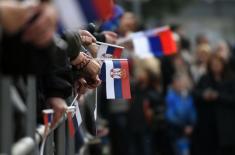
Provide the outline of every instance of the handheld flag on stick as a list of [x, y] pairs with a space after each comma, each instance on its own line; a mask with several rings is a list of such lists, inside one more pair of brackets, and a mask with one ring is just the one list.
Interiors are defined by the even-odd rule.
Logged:
[[129, 74], [129, 68], [127, 59], [115, 59], [111, 60], [111, 59], [109, 60], [104, 60], [104, 63], [102, 71], [103, 77], [105, 77], [106, 87], [106, 93], [107, 99], [130, 99], [131, 97], [130, 89]]
[[132, 36], [134, 48], [137, 55], [142, 58], [150, 57], [154, 56], [159, 57], [164, 56], [168, 56], [176, 53], [177, 52], [177, 48], [176, 43], [173, 37], [173, 33], [170, 29], [169, 27], [163, 27], [159, 28], [143, 32], [138, 32], [133, 34]]
[[96, 42], [99, 44], [100, 44], [97, 54], [97, 58], [109, 59], [113, 58], [116, 59], [121, 57], [122, 52], [124, 48], [124, 47], [119, 46], [111, 44], [100, 42]]
[[44, 131], [45, 135], [46, 135], [49, 129], [49, 125], [50, 126], [53, 119], [53, 115], [54, 111], [51, 109], [46, 109], [44, 110], [43, 111], [43, 117], [45, 128], [45, 133]]

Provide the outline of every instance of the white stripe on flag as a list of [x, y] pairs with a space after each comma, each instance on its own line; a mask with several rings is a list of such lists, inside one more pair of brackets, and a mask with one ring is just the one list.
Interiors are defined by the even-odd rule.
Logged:
[[97, 58], [104, 58], [101, 56], [107, 52], [108, 45], [103, 44], [102, 43], [99, 47], [97, 54]]
[[58, 10], [60, 14], [60, 16], [63, 26], [65, 26], [66, 29], [75, 30], [73, 29], [78, 29], [78, 28], [87, 24], [87, 22], [83, 12], [80, 10], [82, 10], [78, 1], [76, 0], [54, 0], [55, 5]]
[[132, 35], [133, 39], [134, 50], [135, 50], [136, 55], [140, 57], [141, 58], [147, 58], [155, 56], [151, 53], [151, 50], [148, 39], [142, 31], [142, 33], [140, 32], [136, 34], [134, 34]]
[[105, 60], [106, 72], [106, 91], [107, 99], [115, 99], [114, 84], [114, 79], [111, 77], [110, 72], [112, 68], [113, 70], [113, 61], [111, 60]]
[[76, 100], [75, 107], [76, 105], [76, 112], [75, 113], [78, 126], [80, 126], [82, 122], [81, 111], [80, 113], [79, 104]]

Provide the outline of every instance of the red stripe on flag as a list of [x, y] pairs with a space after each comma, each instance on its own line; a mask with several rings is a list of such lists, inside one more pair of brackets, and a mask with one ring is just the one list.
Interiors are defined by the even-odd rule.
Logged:
[[122, 78], [122, 95], [124, 99], [129, 99], [131, 98], [130, 87], [129, 74], [129, 70], [128, 61], [126, 60], [122, 60], [120, 61], [121, 67], [124, 71], [126, 73], [122, 73], [125, 74]]
[[159, 34], [162, 45], [162, 49], [164, 53], [164, 55], [168, 55], [175, 54], [177, 52], [177, 48], [176, 43], [173, 37], [173, 34], [171, 30], [167, 30], [165, 31], [159, 33]]
[[48, 114], [43, 114], [44, 125], [47, 126], [48, 124]]
[[73, 138], [75, 133], [75, 130], [72, 118], [72, 112], [68, 112], [67, 114], [68, 118], [68, 125], [69, 129], [70, 137]]
[[106, 20], [110, 19], [113, 15], [113, 9], [114, 5], [113, 0], [92, 0], [95, 8], [96, 8], [96, 10], [99, 15], [99, 16], [102, 20]]
[[114, 52], [113, 53], [113, 58], [121, 58], [121, 56], [123, 49], [121, 48], [115, 48]]

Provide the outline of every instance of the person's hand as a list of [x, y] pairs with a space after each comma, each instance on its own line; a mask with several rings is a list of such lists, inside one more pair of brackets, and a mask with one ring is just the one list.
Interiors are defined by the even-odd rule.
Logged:
[[86, 78], [87, 82], [87, 87], [90, 89], [94, 89], [98, 87], [101, 83], [101, 81], [98, 75], [97, 74], [95, 78]]
[[64, 99], [63, 99], [59, 97], [52, 97], [48, 99], [47, 102], [52, 108], [54, 111], [53, 119], [51, 124], [51, 128], [53, 128], [58, 121], [60, 120], [66, 111], [68, 107]]
[[8, 1], [1, 1], [0, 4], [0, 23], [4, 30], [8, 33], [15, 33], [21, 29], [32, 17], [38, 10], [38, 4], [31, 2], [26, 2]]
[[96, 79], [97, 74], [98, 75], [101, 68], [100, 64], [94, 59], [86, 54], [82, 52], [80, 52], [78, 56], [72, 61], [72, 64], [78, 68], [76, 69], [82, 70], [85, 76], [86, 77], [90, 77], [92, 79]]
[[205, 92], [203, 94], [203, 98], [208, 101], [210, 101], [214, 100], [218, 97], [218, 93], [214, 91], [209, 89], [210, 90], [205, 90]]
[[212, 94], [211, 96], [212, 92], [210, 89], [206, 89], [208, 90], [205, 90], [203, 94], [203, 98], [208, 101], [212, 100], [212, 96], [211, 98]]
[[81, 38], [82, 44], [86, 46], [90, 45], [91, 44], [96, 42], [96, 39], [89, 31], [85, 30], [79, 30], [79, 34]]
[[99, 46], [97, 44], [93, 43], [88, 46], [87, 47], [88, 50], [92, 56], [92, 57], [96, 58], [94, 57], [97, 57], [97, 53], [99, 49]]
[[211, 95], [211, 97], [214, 101], [215, 100], [218, 98], [218, 93], [215, 91], [213, 91]]
[[57, 22], [58, 16], [57, 12], [55, 8], [52, 4], [46, 3], [42, 3], [40, 6], [40, 8], [38, 13], [38, 17], [30, 24], [28, 26], [24, 34], [22, 39], [26, 42], [30, 42], [34, 44], [39, 47], [44, 47], [46, 46], [52, 41], [54, 33], [55, 33], [56, 29]]
[[76, 90], [79, 95], [85, 94], [85, 91], [86, 93], [88, 86], [87, 88], [87, 83], [85, 79], [82, 77], [80, 78], [76, 81], [75, 86]]
[[193, 127], [189, 126], [186, 126], [184, 130], [185, 135], [190, 136], [191, 135], [193, 131]]
[[105, 31], [101, 33], [104, 34], [105, 38], [107, 43], [114, 44], [117, 42], [118, 36], [115, 32], [109, 31]]

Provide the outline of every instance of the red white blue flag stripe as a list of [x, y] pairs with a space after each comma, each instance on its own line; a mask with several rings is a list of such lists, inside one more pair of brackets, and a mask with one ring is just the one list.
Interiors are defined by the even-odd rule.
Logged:
[[100, 46], [99, 44], [99, 49], [97, 53], [97, 58], [112, 58], [116, 59], [121, 58], [122, 53], [123, 49], [123, 47], [109, 44], [101, 44]]
[[45, 109], [47, 110], [43, 110], [43, 117], [44, 123], [46, 126], [50, 124], [52, 122], [53, 118], [53, 112], [54, 114], [53, 110], [49, 109]]
[[177, 48], [176, 43], [174, 39], [173, 33], [170, 29], [169, 27], [163, 27], [156, 29], [147, 31], [145, 32], [138, 32], [132, 35], [134, 48], [136, 53], [139, 57], [144, 58], [154, 56], [158, 57], [172, 55], [170, 54], [174, 54], [177, 52]]
[[129, 99], [131, 98], [130, 87], [129, 74], [129, 70], [128, 61], [126, 60], [120, 59], [122, 60], [113, 60], [109, 59], [111, 60], [107, 60], [103, 61], [105, 62], [103, 67], [105, 68], [105, 72], [102, 73], [105, 74], [106, 89], [106, 93], [107, 99]]

